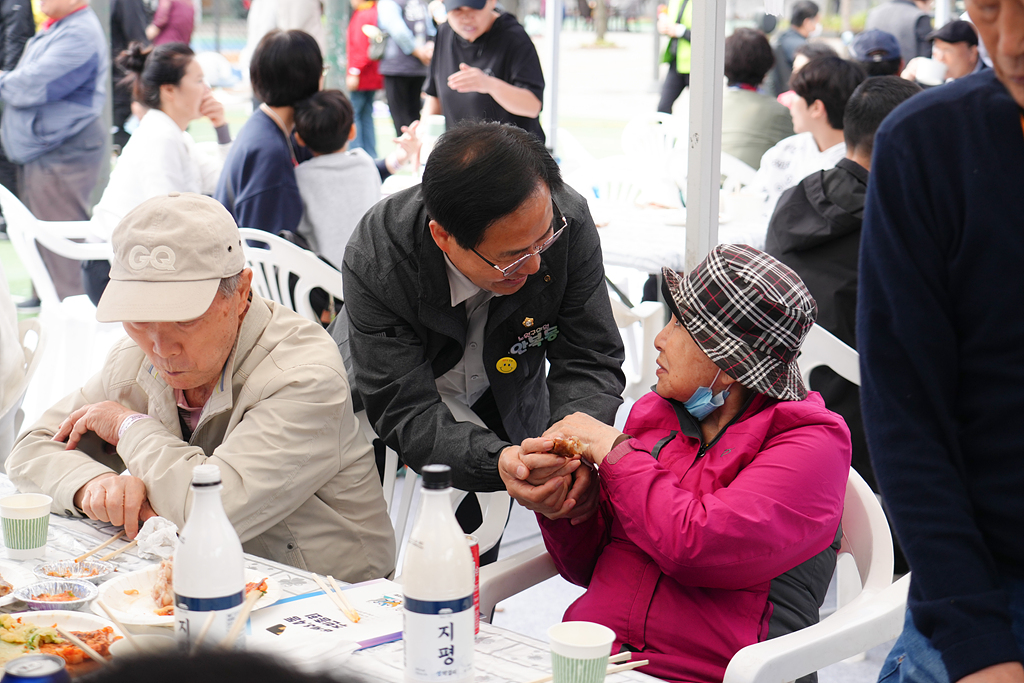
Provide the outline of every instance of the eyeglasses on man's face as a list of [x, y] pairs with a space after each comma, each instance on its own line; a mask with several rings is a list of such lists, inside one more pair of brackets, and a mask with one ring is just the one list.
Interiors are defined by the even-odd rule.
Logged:
[[551, 202], [557, 217], [560, 219], [561, 227], [554, 232], [540, 247], [533, 251], [527, 253], [509, 265], [503, 268], [489, 260], [481, 254], [474, 247], [472, 250], [480, 259], [499, 272], [506, 278], [513, 274], [517, 271], [531, 258], [539, 255], [551, 247], [559, 238], [567, 226], [567, 220], [554, 202]]

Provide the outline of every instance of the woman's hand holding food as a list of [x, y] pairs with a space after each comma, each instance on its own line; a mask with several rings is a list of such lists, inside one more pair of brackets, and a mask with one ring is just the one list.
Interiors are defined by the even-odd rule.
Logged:
[[581, 446], [583, 459], [600, 466], [604, 459], [623, 435], [620, 431], [586, 414], [578, 412], [568, 416], [550, 427], [545, 433], [543, 437], [552, 438], [566, 438], [575, 437]]

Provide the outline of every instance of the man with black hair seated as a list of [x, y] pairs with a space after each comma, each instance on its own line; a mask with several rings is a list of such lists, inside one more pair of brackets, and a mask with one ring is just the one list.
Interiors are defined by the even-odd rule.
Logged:
[[865, 78], [864, 70], [857, 64], [835, 57], [818, 57], [813, 59], [790, 79], [790, 85], [798, 97], [793, 98], [790, 109], [795, 135], [785, 138], [765, 153], [749, 189], [766, 195], [766, 215], [770, 215], [782, 193], [813, 172], [833, 167], [845, 154], [843, 121], [846, 104], [851, 94]]
[[[345, 311], [330, 328], [346, 361], [351, 360], [356, 386], [374, 431], [416, 471], [433, 462], [451, 465], [455, 488], [480, 492], [506, 490], [502, 475], [519, 478], [523, 440], [540, 435], [551, 423], [580, 410], [610, 425], [621, 402], [623, 346], [610, 309], [599, 239], [584, 198], [563, 184], [557, 165], [538, 138], [516, 126], [491, 122], [464, 124], [445, 133], [433, 149], [424, 172], [422, 185], [396, 194], [374, 206], [360, 222], [347, 247], [343, 264]], [[589, 489], [590, 471], [574, 461], [563, 474], [565, 486], [549, 502], [540, 497], [533, 502], [551, 515], [581, 515], [593, 510], [597, 500], [578, 500], [579, 492]], [[527, 499], [534, 483], [541, 484], [557, 473], [545, 471], [522, 483]]]
[[811, 0], [798, 0], [791, 9], [790, 22], [789, 28], [778, 36], [774, 43], [775, 63], [770, 84], [774, 94], [778, 95], [786, 90], [793, 72], [794, 61], [797, 49], [808, 41], [811, 36], [819, 34], [821, 27], [819, 13], [819, 6]]
[[[851, 347], [856, 347], [855, 329], [860, 236], [875, 132], [887, 115], [905, 100], [922, 91], [919, 86], [896, 75], [868, 79], [855, 90], [846, 107], [843, 130], [846, 143], [846, 155], [834, 168], [814, 173], [783, 194], [771, 219], [766, 240], [766, 251], [793, 269], [803, 280], [818, 304], [817, 323]], [[868, 454], [859, 401], [859, 388], [826, 368], [819, 368], [811, 374], [811, 384], [823, 397], [828, 408], [842, 415], [850, 428], [853, 447], [852, 465], [877, 493], [877, 487]], [[897, 547], [895, 572], [907, 573], [906, 561]]]

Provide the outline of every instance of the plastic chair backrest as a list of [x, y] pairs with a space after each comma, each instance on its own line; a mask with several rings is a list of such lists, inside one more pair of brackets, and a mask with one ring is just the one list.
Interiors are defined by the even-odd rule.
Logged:
[[13, 390], [5, 405], [0, 408], [0, 471], [5, 471], [3, 465], [22, 426], [24, 415], [20, 409], [30, 383], [43, 358], [43, 352], [46, 342], [40, 320], [37, 317], [19, 321], [19, 335], [25, 359], [25, 373]]
[[[508, 519], [512, 501], [507, 492], [503, 490], [486, 493], [475, 493], [481, 509], [482, 521], [481, 526], [471, 533], [477, 537], [481, 555], [493, 548], [501, 539]], [[411, 529], [414, 522], [415, 512], [413, 498], [417, 492], [420, 476], [410, 468], [406, 468], [402, 491], [395, 528], [400, 548], [398, 567], [400, 572], [405, 530]], [[482, 420], [468, 408], [462, 404], [451, 400], [444, 400], [457, 421], [472, 422], [484, 427]], [[453, 488], [452, 501], [453, 511], [469, 493]]]
[[658, 113], [649, 113], [635, 117], [628, 122], [623, 131], [621, 140], [624, 154], [637, 157], [646, 161], [656, 163], [660, 171], [667, 171], [667, 162], [674, 150], [687, 148], [688, 125], [685, 117], [676, 117], [670, 114]]
[[[667, 312], [664, 304], [657, 301], [645, 301], [630, 309], [616, 296], [611, 294], [610, 298], [614, 319], [622, 335], [627, 357], [627, 363], [623, 365], [626, 372], [626, 386], [623, 392], [624, 397], [636, 400], [646, 394], [657, 381], [656, 373], [657, 369], [656, 359], [658, 353], [654, 346], [654, 338], [664, 326]], [[641, 326], [641, 342], [637, 342], [633, 326], [638, 322]]]
[[723, 178], [722, 188], [724, 192], [729, 193], [738, 191], [741, 187], [751, 184], [756, 174], [756, 170], [741, 160], [725, 152], [721, 152], [721, 164], [720, 171]]
[[38, 251], [37, 242], [59, 255], [76, 260], [111, 260], [112, 249], [109, 243], [80, 241], [92, 236], [89, 221], [43, 221], [36, 219], [23, 203], [5, 188], [0, 185], [0, 203], [8, 228], [8, 234], [19, 258], [27, 270], [39, 297], [44, 311], [60, 303], [49, 273]]
[[816, 323], [809, 332], [802, 345], [800, 354], [797, 360], [804, 382], [809, 385], [809, 378], [812, 370], [818, 367], [827, 366], [845, 379], [860, 386], [859, 354], [836, 337]]
[[[308, 319], [319, 322], [319, 318], [310, 306], [309, 295], [314, 288], [321, 288], [337, 299], [342, 300], [342, 274], [323, 261], [312, 252], [297, 246], [275, 235], [261, 230], [239, 228], [247, 264], [253, 271], [253, 289], [261, 296], [286, 306]], [[293, 291], [290, 286], [290, 280], [293, 275], [298, 278]]]
[[28, 272], [42, 305], [47, 306], [56, 306], [60, 301], [48, 271], [39, 253], [35, 240], [37, 220], [22, 202], [5, 187], [0, 186], [0, 203], [7, 226], [7, 232], [18, 257]]

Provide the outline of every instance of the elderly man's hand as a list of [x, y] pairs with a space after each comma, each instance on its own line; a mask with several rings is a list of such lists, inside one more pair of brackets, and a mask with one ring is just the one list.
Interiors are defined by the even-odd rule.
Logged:
[[586, 414], [577, 412], [566, 417], [553, 425], [545, 432], [544, 437], [550, 438], [555, 437], [576, 437], [584, 447], [584, 458], [590, 462], [600, 465], [615, 444], [616, 440], [623, 436], [622, 432]]
[[148, 500], [146, 485], [141, 479], [128, 475], [119, 475], [108, 473], [93, 478], [77, 491], [74, 497], [74, 504], [90, 518], [124, 527], [128, 538], [135, 539], [141, 523], [156, 515]]
[[66, 450], [74, 450], [86, 432], [91, 431], [108, 443], [115, 446], [119, 443], [118, 430], [124, 418], [136, 412], [114, 401], [105, 401], [100, 403], [83, 406], [67, 417], [60, 425], [57, 432], [53, 437], [53, 441], [67, 441]]

